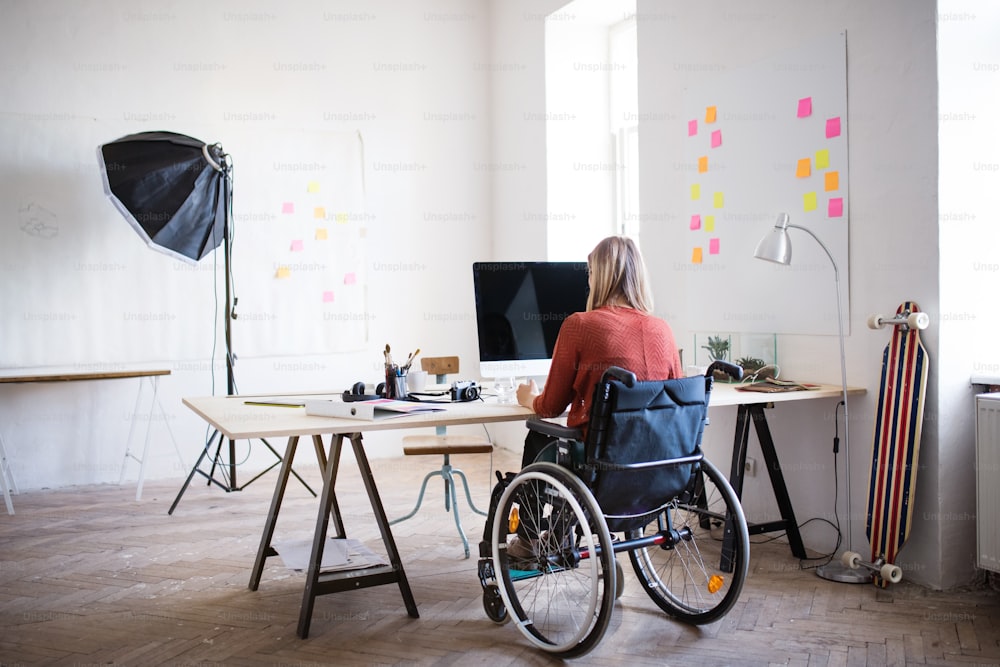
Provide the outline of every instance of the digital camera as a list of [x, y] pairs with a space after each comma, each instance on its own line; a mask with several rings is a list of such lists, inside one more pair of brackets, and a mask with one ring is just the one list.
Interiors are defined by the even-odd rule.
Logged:
[[476, 382], [472, 381], [456, 381], [452, 383], [450, 394], [452, 401], [461, 402], [473, 401], [479, 399], [480, 395], [480, 391]]

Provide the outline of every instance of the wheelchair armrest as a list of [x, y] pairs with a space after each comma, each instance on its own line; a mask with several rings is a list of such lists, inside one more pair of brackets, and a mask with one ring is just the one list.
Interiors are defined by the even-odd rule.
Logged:
[[535, 419], [529, 419], [526, 423], [529, 430], [559, 439], [566, 440], [583, 440], [583, 433], [582, 429], [566, 426], [545, 420]]

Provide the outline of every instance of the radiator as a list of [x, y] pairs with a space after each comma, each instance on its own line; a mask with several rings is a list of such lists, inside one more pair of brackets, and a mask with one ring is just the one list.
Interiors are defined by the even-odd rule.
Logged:
[[977, 405], [976, 438], [977, 520], [977, 563], [978, 567], [1000, 573], [1000, 393], [977, 395], [976, 400]]

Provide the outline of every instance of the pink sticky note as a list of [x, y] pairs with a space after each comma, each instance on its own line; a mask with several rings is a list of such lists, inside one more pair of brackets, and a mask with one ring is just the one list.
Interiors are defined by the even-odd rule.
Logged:
[[714, 130], [711, 135], [711, 147], [716, 148], [722, 145], [722, 135], [721, 130]]
[[294, 202], [284, 202], [282, 205], [282, 214], [290, 214], [294, 213]]
[[825, 134], [826, 138], [831, 138], [840, 136], [841, 132], [841, 120], [839, 116], [827, 119], [826, 124], [826, 130]]
[[709, 242], [709, 254], [714, 255], [719, 254], [720, 246], [720, 238], [712, 238]]
[[356, 276], [354, 272], [350, 272], [346, 274], [345, 273], [344, 282], [345, 285], [352, 285], [356, 284]]
[[811, 97], [800, 98], [798, 104], [797, 117], [802, 118], [810, 116], [812, 113], [812, 101]]
[[322, 299], [324, 303], [329, 303], [334, 302], [334, 291], [323, 291], [323, 295]]
[[697, 120], [690, 120], [688, 123], [688, 136], [696, 136], [698, 129], [698, 125]]
[[843, 213], [843, 198], [830, 198], [828, 206], [828, 217], [842, 217]]
[[293, 240], [291, 243], [290, 250], [294, 252], [298, 252], [303, 250], [304, 246], [302, 240]]
[[699, 230], [701, 227], [701, 218], [700, 214], [695, 214], [691, 216], [690, 223], [690, 230]]

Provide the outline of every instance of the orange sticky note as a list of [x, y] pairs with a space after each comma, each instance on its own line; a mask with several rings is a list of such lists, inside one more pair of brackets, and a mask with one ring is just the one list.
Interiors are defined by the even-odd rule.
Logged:
[[694, 247], [692, 253], [692, 263], [697, 264], [702, 264], [702, 256], [703, 252], [701, 247]]
[[709, 106], [706, 108], [705, 121], [707, 123], [712, 123], [716, 122], [717, 111], [716, 106]]
[[715, 219], [714, 215], [709, 215], [704, 217], [704, 228], [706, 232], [710, 232], [714, 231], [715, 227]]
[[275, 278], [280, 279], [285, 279], [290, 277], [290, 271], [288, 267], [284, 266], [280, 266], [276, 271]]
[[315, 207], [313, 213], [314, 219], [325, 219], [326, 215], [325, 208], [323, 207]]
[[700, 199], [700, 184], [693, 184], [690, 188], [690, 195], [692, 200], [696, 200]]
[[817, 196], [815, 192], [810, 192], [803, 195], [803, 203], [804, 211], [811, 211], [816, 210], [817, 206]]
[[321, 227], [316, 229], [315, 236], [315, 240], [328, 240], [328, 230]]
[[839, 189], [839, 171], [829, 171], [824, 176], [824, 187], [825, 191], [834, 191]]
[[724, 207], [724, 194], [721, 192], [716, 192], [713, 196], [713, 207], [718, 209]]
[[796, 171], [796, 178], [805, 178], [811, 176], [811, 163], [809, 158], [803, 158], [798, 160]]
[[698, 172], [703, 173], [707, 172], [708, 168], [708, 160], [707, 156], [703, 156], [698, 158]]

